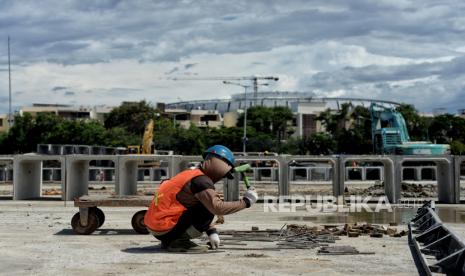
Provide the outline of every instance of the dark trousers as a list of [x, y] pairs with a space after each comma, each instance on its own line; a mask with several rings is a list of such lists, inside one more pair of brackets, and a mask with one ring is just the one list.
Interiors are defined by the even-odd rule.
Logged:
[[209, 229], [209, 227], [213, 220], [214, 216], [212, 213], [201, 204], [200, 203], [196, 205], [187, 209], [181, 216], [174, 228], [167, 233], [163, 235], [155, 237], [161, 241], [169, 244], [172, 241], [177, 239], [185, 234], [186, 229], [192, 226], [200, 232], [204, 232]]

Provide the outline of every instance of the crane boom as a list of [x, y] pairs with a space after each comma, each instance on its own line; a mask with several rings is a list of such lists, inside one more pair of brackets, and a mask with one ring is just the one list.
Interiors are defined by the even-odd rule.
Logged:
[[190, 80], [199, 81], [229, 81], [233, 80], [240, 81], [251, 81], [252, 83], [254, 93], [253, 96], [255, 104], [256, 105], [257, 98], [258, 92], [258, 81], [261, 80], [267, 80], [278, 81], [280, 77], [270, 76], [252, 76], [226, 77], [222, 77], [218, 76], [220, 77], [200, 77], [194, 78], [190, 77], [172, 78], [171, 79], [175, 81], [192, 81]]
[[215, 77], [177, 77], [171, 78], [171, 80], [178, 81], [178, 80], [182, 81], [187, 80], [195, 80], [208, 81], [212, 81], [221, 80], [219, 81], [226, 80], [252, 80], [250, 81], [259, 80], [271, 80], [278, 81], [279, 79], [278, 77], [270, 76], [246, 76], [230, 77], [232, 76], [224, 77], [219, 76]]

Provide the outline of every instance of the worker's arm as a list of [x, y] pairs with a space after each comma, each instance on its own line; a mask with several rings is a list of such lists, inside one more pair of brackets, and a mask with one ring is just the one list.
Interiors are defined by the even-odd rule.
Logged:
[[245, 198], [232, 202], [224, 202], [216, 191], [213, 182], [208, 177], [204, 176], [200, 176], [195, 178], [191, 182], [191, 190], [194, 195], [212, 214], [217, 215], [225, 215], [237, 212], [251, 206], [249, 199]]
[[220, 197], [217, 192], [213, 189], [207, 189], [194, 195], [212, 214], [217, 215], [225, 215], [234, 213], [244, 209], [250, 206], [250, 204], [247, 199], [241, 199], [237, 201], [231, 202], [226, 202], [220, 199]]

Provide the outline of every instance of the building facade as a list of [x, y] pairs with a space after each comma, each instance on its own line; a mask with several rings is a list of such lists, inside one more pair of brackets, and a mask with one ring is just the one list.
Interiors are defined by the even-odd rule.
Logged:
[[0, 114], [0, 133], [2, 133], [7, 132], [9, 128], [8, 119], [8, 114]]
[[34, 117], [41, 113], [51, 113], [66, 119], [77, 120], [84, 119], [97, 120], [103, 122], [106, 113], [107, 115], [115, 107], [109, 106], [75, 106], [71, 105], [49, 104], [40, 104], [36, 103], [31, 106], [24, 106], [20, 109], [19, 113], [22, 117], [24, 113], [29, 113]]
[[[295, 131], [293, 136], [308, 137], [315, 133], [326, 131], [318, 118], [321, 112], [328, 110], [335, 111], [339, 110], [341, 105], [345, 103], [351, 103], [355, 105], [362, 105], [367, 107], [373, 102], [381, 104], [395, 106], [400, 104], [395, 102], [369, 99], [351, 98], [328, 98], [316, 97], [314, 93], [308, 92], [259, 92], [253, 100], [251, 96], [243, 93], [232, 95], [230, 99], [220, 99], [185, 101], [165, 104], [159, 103], [157, 107], [163, 115], [173, 120], [173, 125], [178, 125], [184, 128], [189, 128], [191, 124], [201, 128], [211, 127], [216, 128], [223, 126], [228, 127], [236, 127], [238, 118], [246, 109], [253, 106], [280, 107], [288, 107], [294, 114], [296, 118], [288, 123]], [[22, 115], [26, 113], [36, 116], [40, 113], [52, 113], [64, 118], [74, 120], [91, 119], [103, 122], [106, 114], [110, 113], [114, 107], [102, 105], [98, 106], [78, 106], [54, 104], [34, 104], [30, 106], [23, 106], [18, 113]], [[0, 131], [5, 128], [6, 118], [3, 118], [3, 126], [0, 125]]]
[[312, 135], [312, 134], [325, 131], [324, 127], [318, 119], [317, 119], [321, 112], [328, 110], [337, 111], [343, 103], [350, 103], [357, 105], [369, 106], [373, 102], [387, 105], [396, 106], [400, 104], [396, 102], [369, 99], [351, 98], [328, 98], [316, 97], [314, 93], [308, 92], [259, 92], [256, 99], [252, 99], [250, 95], [245, 95], [244, 93], [232, 95], [231, 99], [220, 99], [206, 100], [186, 101], [166, 104], [167, 110], [177, 110], [187, 113], [204, 111], [216, 111], [223, 119], [223, 126], [230, 127], [236, 126], [239, 114], [243, 113], [245, 109], [254, 106], [279, 107], [287, 107], [295, 114], [295, 120], [289, 123], [295, 129], [294, 136], [307, 137]]

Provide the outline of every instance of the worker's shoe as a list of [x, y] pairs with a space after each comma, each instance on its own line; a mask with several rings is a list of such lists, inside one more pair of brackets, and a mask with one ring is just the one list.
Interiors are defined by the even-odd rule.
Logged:
[[190, 240], [190, 239], [181, 238], [175, 240], [171, 242], [167, 248], [167, 251], [172, 252], [195, 253], [203, 253], [208, 251], [208, 247], [198, 245]]
[[191, 226], [186, 229], [185, 234], [187, 234], [189, 239], [191, 239], [198, 238], [202, 236], [202, 232], [198, 231], [194, 226]]
[[167, 242], [163, 241], [162, 240], [160, 245], [161, 249], [167, 250], [166, 249], [168, 248], [169, 244]]

